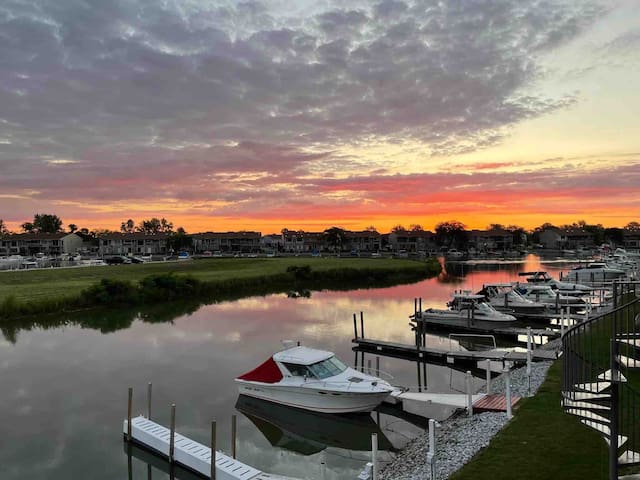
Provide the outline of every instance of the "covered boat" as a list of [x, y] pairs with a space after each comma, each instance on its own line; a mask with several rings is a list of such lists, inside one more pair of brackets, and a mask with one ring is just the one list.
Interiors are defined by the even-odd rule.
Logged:
[[550, 275], [545, 271], [538, 271], [534, 272], [522, 272], [517, 275], [526, 277], [526, 282], [537, 285], [549, 285], [553, 290], [557, 290], [564, 295], [588, 295], [593, 291], [592, 287], [585, 285], [557, 280]]
[[522, 283], [524, 284], [516, 284], [515, 290], [523, 296], [523, 297], [550, 307], [560, 306], [581, 307], [586, 305], [583, 299], [577, 296], [569, 295], [563, 295], [558, 291], [554, 291], [550, 285]]
[[388, 396], [394, 389], [389, 383], [377, 377], [365, 374], [347, 366], [331, 352], [300, 346], [296, 346], [276, 353], [259, 366], [235, 379], [239, 388], [239, 393], [284, 405], [318, 412], [329, 413], [370, 412]]
[[452, 300], [447, 304], [449, 309], [436, 309], [430, 308], [418, 313], [420, 319], [435, 320], [435, 321], [444, 320], [462, 321], [466, 322], [471, 321], [506, 322], [510, 322], [518, 320], [514, 316], [506, 313], [499, 312], [495, 308], [485, 301], [485, 295], [474, 295], [465, 291], [460, 293], [455, 293]]
[[484, 285], [482, 290], [477, 293], [480, 295], [484, 295], [489, 303], [498, 311], [509, 312], [524, 316], [529, 315], [534, 315], [544, 313], [547, 307], [543, 304], [525, 298], [516, 291], [510, 283], [491, 283]]

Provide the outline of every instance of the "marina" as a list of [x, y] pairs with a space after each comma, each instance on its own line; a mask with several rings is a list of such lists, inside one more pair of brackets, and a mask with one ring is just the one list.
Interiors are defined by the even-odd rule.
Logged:
[[[472, 371], [471, 388], [475, 392], [474, 410], [485, 395], [486, 360], [491, 359], [490, 374], [494, 381], [506, 362], [524, 364], [522, 349], [519, 354], [477, 351], [468, 337], [455, 336], [444, 328], [422, 332], [420, 353], [429, 352], [434, 363], [427, 363], [417, 355], [415, 330], [408, 324], [414, 298], [421, 298], [424, 308], [445, 304], [454, 289], [478, 290], [482, 284], [515, 280], [519, 270], [539, 268], [539, 258], [533, 257], [526, 263], [495, 264], [493, 271], [471, 265], [459, 277], [455, 287], [436, 278], [412, 284], [369, 290], [311, 292], [309, 297], [289, 298], [285, 293], [197, 307], [165, 306], [152, 310], [123, 309], [110, 313], [68, 315], [58, 327], [46, 328], [24, 322], [2, 327], [5, 338], [0, 351], [0, 365], [12, 365], [5, 373], [6, 390], [0, 396], [0, 421], [8, 421], [9, 412], [22, 412], [23, 430], [7, 432], [8, 447], [0, 450], [0, 459], [8, 468], [6, 478], [14, 480], [25, 478], [43, 479], [62, 474], [108, 480], [124, 475], [130, 462], [133, 479], [147, 478], [147, 468], [153, 469], [153, 478], [168, 478], [168, 468], [159, 456], [153, 465], [137, 460], [141, 448], [131, 445], [132, 458], [122, 450], [123, 393], [128, 385], [143, 391], [150, 379], [162, 386], [154, 393], [157, 404], [181, 403], [177, 430], [188, 439], [207, 447], [210, 435], [207, 421], [218, 419], [218, 448], [230, 456], [231, 418], [237, 414], [237, 460], [261, 472], [293, 478], [356, 478], [370, 459], [370, 433], [378, 434], [381, 466], [391, 461], [410, 439], [423, 435], [427, 420], [416, 411], [443, 419], [459, 408], [467, 387], [466, 371]], [[407, 389], [402, 405], [382, 404], [364, 419], [319, 420], [327, 428], [314, 432], [315, 417], [287, 413], [287, 407], [275, 408], [239, 397], [233, 379], [254, 368], [279, 349], [284, 337], [334, 353], [340, 358], [353, 360], [355, 346], [359, 367], [391, 374], [394, 384]], [[512, 349], [526, 341], [526, 327], [493, 325], [493, 335], [501, 348]], [[559, 327], [546, 317], [531, 332], [539, 345], [559, 336]], [[24, 454], [36, 446], [34, 438], [48, 439], [47, 445], [38, 444], [44, 459], [62, 458], [46, 470], [41, 463], [28, 463]], [[362, 312], [366, 320], [362, 351], [353, 342], [353, 311]], [[171, 425], [168, 408], [155, 413], [153, 421], [160, 425]], [[390, 351], [400, 345], [397, 356], [383, 356], [375, 343], [366, 344], [371, 339]], [[60, 438], [73, 447], [58, 453], [54, 447]], [[464, 326], [460, 333], [478, 335], [487, 333]], [[534, 348], [531, 358], [542, 359], [542, 350]], [[89, 463], [74, 463], [80, 454]], [[556, 275], [557, 270], [553, 264], [545, 268]], [[453, 364], [446, 360], [449, 352], [454, 353]], [[421, 375], [416, 380], [416, 364]], [[358, 320], [358, 337], [362, 336]]]

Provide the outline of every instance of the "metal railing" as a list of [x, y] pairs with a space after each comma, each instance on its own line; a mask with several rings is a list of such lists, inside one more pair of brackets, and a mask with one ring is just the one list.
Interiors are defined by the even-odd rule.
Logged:
[[640, 394], [637, 380], [640, 376], [633, 376], [634, 382], [627, 381], [630, 369], [640, 367], [640, 301], [638, 297], [640, 281], [613, 282], [612, 308], [579, 323], [568, 329], [562, 339], [563, 347], [563, 375], [562, 379], [563, 405], [566, 412], [578, 415], [583, 423], [601, 432], [609, 440], [610, 458], [609, 464], [610, 480], [617, 479], [619, 467], [625, 464], [640, 464], [640, 458], [631, 452], [640, 452]]

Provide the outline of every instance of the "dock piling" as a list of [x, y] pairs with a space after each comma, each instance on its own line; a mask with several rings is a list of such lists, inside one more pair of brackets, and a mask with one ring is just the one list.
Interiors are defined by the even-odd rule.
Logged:
[[486, 360], [486, 393], [488, 396], [491, 392], [491, 362], [490, 360]]
[[526, 396], [531, 396], [531, 380], [532, 364], [531, 366], [532, 360], [532, 340], [531, 327], [527, 327], [527, 348], [526, 369], [526, 373], [528, 381], [528, 395]]
[[169, 462], [174, 464], [175, 441], [175, 425], [176, 405], [172, 403], [171, 408], [171, 414], [170, 433], [169, 456]]
[[353, 316], [354, 334], [354, 335], [356, 339], [358, 338], [357, 321], [356, 317], [356, 313], [354, 313]]
[[236, 443], [237, 435], [237, 416], [234, 414], [231, 419], [231, 447], [232, 459], [236, 459], [236, 449], [237, 441]]
[[364, 324], [363, 313], [361, 310], [360, 315], [360, 323], [361, 329], [360, 333], [362, 338], [365, 338], [364, 333]]
[[128, 391], [128, 402], [127, 425], [127, 441], [130, 442], [131, 440], [131, 433], [132, 429], [131, 428], [132, 410], [133, 388], [129, 386]]
[[212, 421], [211, 424], [211, 458], [210, 462], [211, 466], [210, 471], [210, 476], [211, 480], [216, 480], [216, 421]]
[[367, 374], [371, 375], [372, 369], [372, 361], [373, 360], [369, 359], [367, 361]]
[[378, 480], [378, 464], [377, 460], [378, 442], [377, 433], [372, 433], [371, 439], [372, 449], [372, 462], [373, 466], [372, 471], [372, 480]]
[[380, 357], [378, 356], [376, 356], [376, 376], [380, 377]]
[[148, 384], [148, 389], [147, 394], [148, 392], [147, 405], [147, 419], [151, 420], [151, 414], [152, 394], [152, 384], [150, 381]]
[[510, 419], [512, 418], [511, 392], [510, 377], [510, 371], [509, 367], [504, 366], [503, 372], [505, 377], [505, 388], [506, 404], [506, 408], [507, 418]]
[[421, 315], [422, 309], [422, 299], [420, 296], [418, 300], [419, 302], [418, 309], [418, 313], [419, 311]]
[[430, 480], [436, 480], [436, 467], [435, 456], [436, 452], [435, 433], [436, 422], [435, 419], [429, 419], [428, 433], [429, 437], [429, 449], [427, 455], [427, 463], [429, 464], [430, 474]]
[[467, 400], [467, 408], [468, 416], [473, 416], [473, 401], [472, 382], [472, 378], [471, 371], [467, 371], [465, 375], [466, 386]]

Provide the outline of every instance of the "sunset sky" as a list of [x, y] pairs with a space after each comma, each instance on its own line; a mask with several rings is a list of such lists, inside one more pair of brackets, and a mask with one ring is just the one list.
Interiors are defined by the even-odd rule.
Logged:
[[529, 228], [548, 222], [559, 224], [582, 220], [617, 227], [640, 219], [640, 1], [571, 0], [384, 0], [380, 1], [288, 0], [3, 0], [0, 4], [0, 217], [15, 231], [36, 212], [56, 214], [79, 227], [118, 229], [122, 220], [165, 217], [190, 231], [256, 230], [268, 233], [289, 229], [322, 230], [333, 225], [356, 230], [373, 225], [383, 233], [396, 224], [419, 224], [431, 230], [439, 221], [457, 219], [471, 228], [484, 228], [490, 223], [516, 224]]

